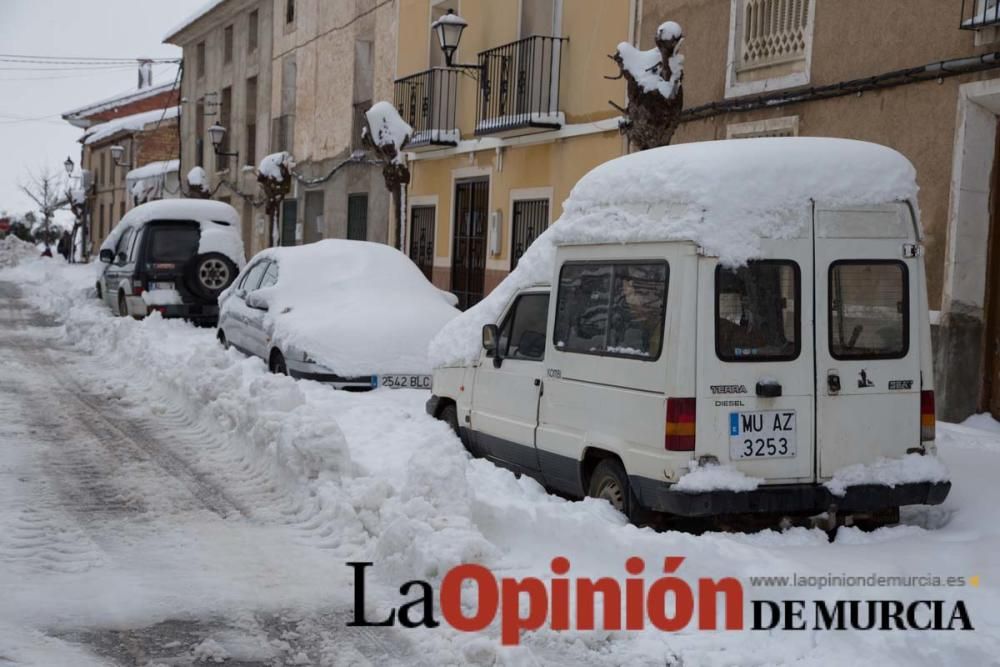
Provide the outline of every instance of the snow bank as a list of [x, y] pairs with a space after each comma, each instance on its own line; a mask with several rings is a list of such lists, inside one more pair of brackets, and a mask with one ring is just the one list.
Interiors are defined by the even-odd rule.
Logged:
[[915, 169], [905, 157], [891, 149], [866, 142], [819, 138], [762, 138], [685, 144], [654, 149], [617, 158], [595, 168], [577, 183], [563, 207], [563, 215], [528, 248], [515, 270], [481, 302], [445, 327], [431, 344], [430, 357], [436, 366], [466, 364], [479, 357], [482, 325], [494, 322], [515, 292], [530, 285], [551, 282], [556, 245], [578, 243], [618, 243], [679, 240], [692, 241], [726, 265], [740, 265], [759, 255], [762, 238], [793, 238], [802, 234], [808, 225], [812, 199], [827, 205], [859, 205], [909, 200], [915, 202], [917, 190]]
[[[270, 302], [266, 324], [273, 327], [272, 340], [287, 354], [292, 350], [305, 353], [337, 374], [345, 376], [378, 373], [431, 373], [426, 353], [429, 342], [442, 326], [458, 314], [448, 297], [430, 283], [408, 257], [390, 246], [370, 242], [329, 239], [301, 246], [267, 249], [256, 256], [276, 259], [279, 265], [278, 285], [258, 291]], [[228, 293], [221, 298], [223, 313], [231, 305]]]
[[387, 101], [380, 101], [373, 105], [366, 113], [368, 124], [373, 134], [373, 141], [378, 146], [392, 145], [395, 149], [396, 153], [392, 161], [398, 164], [403, 161], [403, 148], [409, 141], [413, 134], [413, 128], [403, 120], [394, 106]]
[[764, 480], [748, 476], [736, 469], [722, 465], [711, 465], [699, 466], [693, 461], [692, 470], [680, 477], [679, 481], [670, 488], [687, 493], [696, 493], [712, 491], [754, 491]]
[[196, 187], [204, 187], [207, 183], [207, 175], [205, 171], [201, 166], [195, 166], [187, 173], [187, 180], [190, 185]]
[[159, 220], [197, 221], [202, 226], [198, 254], [217, 252], [229, 257], [239, 268], [245, 264], [245, 254], [242, 241], [240, 216], [233, 207], [222, 202], [198, 199], [170, 199], [145, 203], [129, 211], [111, 231], [101, 246], [101, 250], [108, 249], [113, 251], [125, 230], [134, 227], [140, 227], [150, 221]]
[[135, 132], [143, 130], [147, 125], [158, 122], [162, 119], [164, 121], [177, 118], [180, 112], [180, 106], [174, 106], [163, 109], [157, 109], [115, 119], [89, 128], [82, 136], [81, 141], [86, 144], [92, 144], [111, 137], [120, 132]]
[[836, 471], [831, 480], [824, 484], [834, 495], [843, 496], [848, 487], [871, 484], [893, 487], [900, 484], [949, 481], [948, 469], [938, 457], [930, 455], [909, 454], [901, 459], [889, 459], [881, 458], [870, 464], [855, 464]]
[[25, 260], [39, 256], [34, 244], [23, 241], [12, 234], [0, 239], [0, 268], [5, 267], [15, 266]]
[[284, 179], [281, 169], [282, 165], [290, 172], [295, 166], [295, 161], [291, 154], [285, 151], [271, 154], [264, 157], [261, 161], [258, 170], [260, 175], [280, 182]]

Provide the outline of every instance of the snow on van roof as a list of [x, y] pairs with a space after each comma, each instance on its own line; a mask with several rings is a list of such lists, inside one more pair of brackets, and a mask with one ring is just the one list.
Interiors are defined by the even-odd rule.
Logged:
[[482, 325], [495, 321], [513, 294], [527, 285], [551, 281], [556, 247], [563, 244], [692, 241], [726, 265], [740, 265], [760, 254], [761, 239], [795, 238], [808, 223], [811, 201], [832, 206], [879, 204], [904, 200], [915, 202], [917, 191], [915, 168], [903, 155], [887, 147], [859, 141], [824, 138], [759, 138], [684, 144], [653, 149], [620, 157], [596, 167], [577, 182], [563, 208], [563, 215], [527, 249], [514, 271], [484, 300], [448, 324], [431, 343], [430, 356], [436, 366], [469, 363], [479, 356]]
[[242, 241], [240, 216], [236, 210], [228, 204], [218, 201], [198, 199], [166, 199], [145, 203], [130, 210], [111, 231], [101, 246], [101, 250], [107, 249], [114, 250], [122, 234], [131, 227], [138, 227], [154, 220], [179, 220], [196, 221], [201, 224], [201, 239], [199, 245], [199, 254], [218, 252], [228, 256], [239, 268], [245, 264], [245, 255]]

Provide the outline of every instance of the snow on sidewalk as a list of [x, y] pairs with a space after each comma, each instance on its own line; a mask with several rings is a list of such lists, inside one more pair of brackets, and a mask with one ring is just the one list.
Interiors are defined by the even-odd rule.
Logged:
[[[254, 499], [252, 512], [258, 519], [292, 525], [302, 543], [323, 548], [332, 563], [371, 559], [371, 618], [401, 603], [396, 590], [412, 578], [437, 581], [448, 568], [461, 562], [480, 562], [501, 576], [550, 578], [550, 559], [563, 555], [571, 561], [570, 577], [625, 577], [624, 562], [630, 555], [644, 558], [649, 582], [658, 578], [665, 555], [686, 557], [678, 575], [692, 583], [699, 577], [740, 577], [748, 597], [775, 599], [962, 599], [968, 607], [976, 632], [684, 632], [540, 631], [525, 633], [520, 647], [501, 648], [497, 624], [482, 634], [462, 634], [446, 628], [407, 630], [429, 664], [717, 665], [944, 664], [989, 664], [1000, 652], [1000, 528], [992, 519], [1000, 500], [1000, 487], [993, 479], [1000, 467], [1000, 435], [964, 426], [939, 425], [939, 448], [952, 474], [953, 491], [945, 505], [937, 508], [906, 508], [903, 525], [866, 533], [847, 527], [832, 545], [819, 530], [766, 531], [752, 535], [663, 533], [633, 527], [602, 501], [569, 502], [548, 494], [533, 481], [511, 475], [482, 460], [470, 460], [450, 430], [423, 413], [427, 393], [405, 390], [352, 394], [268, 374], [262, 363], [216, 345], [213, 332], [155, 316], [141, 322], [111, 317], [91, 294], [94, 267], [68, 267], [55, 261], [28, 259], [17, 268], [0, 271], [0, 280], [17, 280], [34, 305], [63, 322], [62, 340], [98, 360], [101, 371], [90, 379], [93, 390], [135, 401], [135, 410], [171, 416], [207, 433], [208, 447], [184, 452], [199, 470], [219, 481], [235, 498]], [[749, 576], [792, 575], [979, 575], [979, 586], [945, 589], [750, 588]]]

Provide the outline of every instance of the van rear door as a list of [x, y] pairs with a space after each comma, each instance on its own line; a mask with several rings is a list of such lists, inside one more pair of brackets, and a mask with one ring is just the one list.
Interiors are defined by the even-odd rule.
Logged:
[[713, 456], [721, 463], [771, 483], [813, 482], [815, 473], [814, 427], [814, 359], [812, 320], [813, 301], [812, 280], [813, 276], [811, 226], [806, 222], [800, 238], [762, 241], [761, 258], [743, 267], [725, 268], [714, 258], [700, 258], [699, 267], [696, 457]]
[[818, 206], [815, 213], [815, 246], [818, 471], [821, 479], [830, 478], [839, 468], [858, 463], [872, 463], [881, 456], [895, 458], [920, 445], [921, 337], [919, 310], [921, 303], [922, 266], [917, 255], [918, 239], [910, 208], [903, 203], [889, 206], [830, 210]]

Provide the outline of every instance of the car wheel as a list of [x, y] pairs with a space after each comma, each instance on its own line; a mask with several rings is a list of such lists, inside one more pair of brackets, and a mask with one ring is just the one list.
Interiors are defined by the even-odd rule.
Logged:
[[632, 522], [637, 524], [644, 523], [648, 518], [648, 512], [642, 509], [632, 491], [628, 476], [621, 462], [616, 458], [605, 458], [599, 462], [591, 476], [588, 491], [588, 496], [606, 500], [617, 510], [629, 518]]
[[220, 329], [217, 334], [217, 338], [219, 342], [223, 347], [223, 348], [228, 350], [230, 348], [230, 344], [223, 330]]
[[128, 310], [126, 298], [124, 293], [120, 292], [118, 296], [118, 314], [120, 317], [124, 317], [128, 316]]
[[269, 365], [270, 372], [280, 375], [289, 375], [285, 359], [280, 351], [274, 350], [271, 354]]
[[234, 262], [223, 254], [214, 252], [196, 256], [188, 265], [186, 273], [186, 281], [191, 291], [210, 301], [216, 301], [218, 297], [236, 278], [238, 271]]

